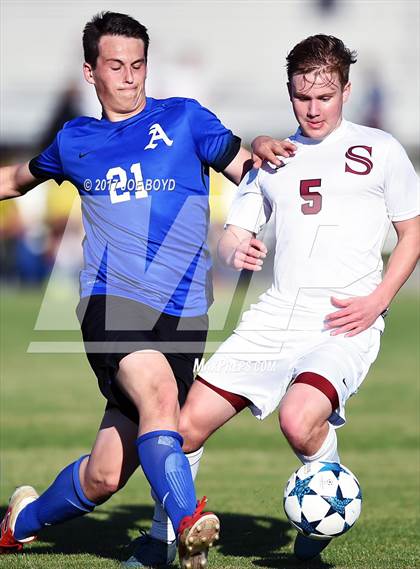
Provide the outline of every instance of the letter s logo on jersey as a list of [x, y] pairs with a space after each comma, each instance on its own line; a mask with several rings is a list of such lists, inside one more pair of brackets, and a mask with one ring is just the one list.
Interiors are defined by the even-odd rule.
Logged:
[[354, 150], [358, 148], [366, 150], [371, 157], [372, 155], [372, 147], [361, 145], [356, 145], [349, 148], [344, 156], [349, 160], [351, 160], [360, 164], [365, 168], [362, 170], [355, 170], [349, 166], [347, 162], [345, 164], [345, 172], [349, 172], [353, 174], [362, 175], [366, 175], [370, 173], [373, 167], [373, 163], [368, 157], [355, 153]]
[[157, 145], [157, 141], [162, 140], [168, 146], [172, 146], [174, 140], [170, 140], [161, 126], [157, 122], [150, 127], [149, 131], [149, 135], [151, 135], [151, 139], [144, 149], [154, 149]]

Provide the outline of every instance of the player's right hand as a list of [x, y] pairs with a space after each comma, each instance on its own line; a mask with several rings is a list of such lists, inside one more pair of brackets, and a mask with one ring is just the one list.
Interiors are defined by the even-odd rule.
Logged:
[[267, 249], [263, 242], [255, 238], [250, 238], [241, 242], [235, 250], [230, 263], [233, 268], [239, 271], [244, 269], [254, 271], [259, 271], [262, 269], [263, 261], [267, 254]]
[[297, 149], [296, 145], [288, 140], [278, 140], [268, 136], [257, 136], [252, 142], [252, 152], [253, 168], [261, 168], [263, 161], [266, 161], [278, 168], [282, 163], [280, 157], [289, 158], [294, 156]]

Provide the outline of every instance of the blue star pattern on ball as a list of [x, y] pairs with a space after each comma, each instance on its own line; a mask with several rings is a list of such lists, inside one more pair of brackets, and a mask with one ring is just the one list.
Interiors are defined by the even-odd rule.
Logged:
[[302, 512], [301, 520], [299, 524], [298, 524], [301, 529], [304, 533], [304, 534], [309, 535], [316, 533], [317, 534], [318, 533], [313, 525], [309, 522], [308, 521], [303, 513]]
[[309, 484], [314, 476], [310, 476], [302, 480], [297, 478], [295, 486], [291, 492], [290, 492], [289, 496], [297, 496], [300, 505], [302, 508], [302, 501], [305, 495], [316, 495], [316, 491], [315, 493], [310, 487], [309, 489]]
[[333, 537], [341, 536], [352, 527], [360, 514], [362, 497], [359, 482], [349, 469], [337, 463], [322, 461], [301, 467], [292, 474], [287, 483], [284, 495], [284, 509], [292, 525], [300, 532], [296, 540], [294, 550], [297, 557], [302, 560], [309, 560], [316, 556], [326, 547]]
[[351, 527], [347, 522], [345, 522], [344, 527], [342, 533], [344, 533], [348, 531]]
[[344, 516], [345, 512], [345, 507], [352, 502], [352, 499], [344, 498], [341, 489], [339, 485], [336, 494], [336, 496], [332, 497], [323, 496], [324, 500], [330, 504], [331, 508], [327, 515], [331, 514], [336, 512]]
[[324, 471], [332, 472], [335, 476], [338, 479], [341, 472], [345, 472], [344, 470], [339, 463], [327, 462], [323, 462], [324, 466], [321, 468], [319, 472], [326, 472]]

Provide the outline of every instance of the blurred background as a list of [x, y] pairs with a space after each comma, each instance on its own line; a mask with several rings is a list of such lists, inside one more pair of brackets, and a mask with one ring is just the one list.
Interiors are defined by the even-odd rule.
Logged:
[[[101, 117], [93, 87], [83, 81], [81, 36], [84, 25], [96, 12], [106, 9], [128, 13], [146, 25], [151, 37], [147, 91], [153, 97], [184, 96], [195, 98], [210, 108], [248, 145], [254, 136], [264, 133], [281, 138], [291, 134], [296, 128], [286, 89], [285, 57], [292, 47], [304, 37], [317, 33], [333, 34], [343, 39], [346, 45], [358, 52], [359, 60], [351, 69], [353, 93], [345, 111], [347, 119], [389, 131], [404, 145], [417, 168], [419, 164], [419, 3], [411, 0], [397, 2], [321, 0], [301, 1], [189, 1], [117, 2], [39, 2], [3, 0], [1, 4], [1, 85], [0, 90], [1, 164], [29, 159], [48, 145], [64, 122], [80, 114]], [[72, 186], [66, 182], [59, 190], [55, 182], [48, 182], [21, 199], [2, 203], [0, 207], [1, 280], [14, 286], [43, 285], [53, 270], [49, 291], [51, 298], [58, 293], [59, 305], [50, 304], [50, 317], [44, 312], [38, 327], [77, 327], [74, 316], [61, 314], [63, 297], [77, 299], [77, 276], [81, 261], [81, 229], [79, 201]], [[211, 205], [213, 227], [210, 243], [216, 242], [235, 189], [224, 178], [213, 173]], [[218, 268], [216, 262], [216, 279], [237, 279]], [[384, 250], [389, 251], [396, 240], [391, 230]]]

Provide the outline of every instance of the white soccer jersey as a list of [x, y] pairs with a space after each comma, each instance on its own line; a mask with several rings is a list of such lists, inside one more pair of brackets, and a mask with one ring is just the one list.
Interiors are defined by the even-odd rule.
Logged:
[[[381, 281], [382, 266], [381, 251], [390, 223], [409, 219], [418, 215], [418, 177], [403, 148], [391, 135], [382, 131], [354, 124], [343, 120], [340, 126], [322, 141], [306, 138], [299, 131], [290, 138], [298, 147], [295, 157], [288, 159], [283, 167], [274, 170], [267, 166], [250, 172], [242, 182], [226, 222], [257, 233], [270, 217], [274, 216], [276, 240], [273, 284], [245, 314], [236, 332], [256, 330], [260, 322], [263, 329], [322, 330], [325, 316], [337, 309], [330, 302], [331, 295], [341, 298], [367, 295], [373, 291]], [[379, 318], [374, 326], [383, 328], [383, 319]]]

